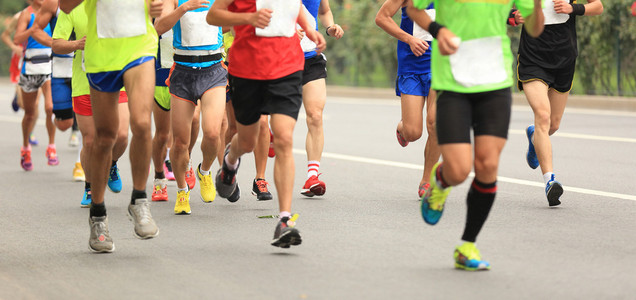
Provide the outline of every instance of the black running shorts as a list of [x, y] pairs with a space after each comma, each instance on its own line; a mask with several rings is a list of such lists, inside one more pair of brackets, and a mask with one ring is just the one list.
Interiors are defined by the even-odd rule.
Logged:
[[518, 87], [521, 92], [523, 89], [523, 83], [535, 80], [539, 80], [545, 83], [549, 87], [561, 93], [566, 93], [570, 91], [572, 87], [575, 69], [575, 63], [574, 63], [562, 68], [553, 69], [543, 68], [535, 64], [523, 62], [523, 59], [519, 59], [517, 69]]
[[315, 80], [323, 78], [327, 78], [326, 63], [326, 59], [324, 54], [319, 54], [315, 56], [310, 58], [306, 58], [304, 68], [302, 79], [302, 84], [303, 86], [308, 83]]
[[231, 91], [232, 104], [237, 122], [243, 125], [250, 125], [258, 122], [262, 114], [283, 114], [291, 117], [297, 119], [302, 102], [302, 71], [298, 71], [278, 79], [268, 80], [256, 80], [237, 77], [229, 75], [229, 83]]
[[508, 131], [511, 113], [511, 106], [512, 98], [510, 88], [487, 92], [465, 94], [447, 91], [441, 91], [438, 93], [437, 106], [437, 121], [436, 126], [439, 144], [462, 143], [471, 143], [471, 139], [470, 130], [473, 129], [475, 136], [484, 135], [488, 135], [507, 138]]

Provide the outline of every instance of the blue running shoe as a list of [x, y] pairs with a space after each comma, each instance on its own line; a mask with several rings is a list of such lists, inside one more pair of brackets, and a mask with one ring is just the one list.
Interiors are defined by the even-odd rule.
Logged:
[[545, 191], [549, 204], [549, 206], [557, 206], [561, 204], [560, 200], [559, 199], [560, 197], [563, 193], [563, 187], [559, 182], [555, 180], [554, 174], [553, 174], [551, 179], [546, 185]]
[[29, 136], [29, 137], [28, 141], [30, 145], [37, 146], [39, 143], [37, 139], [36, 138], [32, 132]]
[[454, 253], [455, 265], [456, 268], [471, 271], [486, 270], [490, 270], [490, 264], [486, 261], [482, 261], [479, 251], [474, 244], [470, 242], [466, 242], [458, 247], [456, 249]]
[[82, 201], [81, 202], [81, 207], [90, 207], [92, 202], [91, 191], [90, 189], [85, 189], [85, 190]]
[[13, 99], [11, 103], [12, 109], [14, 112], [18, 112], [19, 108], [20, 108], [17, 102], [17, 94], [16, 94]]
[[529, 145], [526, 157], [527, 161], [528, 164], [530, 168], [535, 169], [539, 166], [539, 162], [536, 154], [532, 139], [532, 137], [534, 133], [534, 129], [535, 129], [534, 125], [529, 125], [526, 130], [526, 134], [529, 142]]
[[122, 188], [122, 183], [121, 179], [119, 175], [119, 171], [117, 166], [116, 164], [111, 167], [108, 179], [108, 187], [113, 193], [117, 193], [121, 192]]
[[424, 220], [427, 224], [434, 225], [438, 223], [443, 213], [444, 207], [445, 202], [448, 195], [450, 193], [451, 187], [448, 187], [444, 189], [437, 184], [435, 174], [441, 162], [437, 162], [433, 168], [430, 179], [430, 187], [426, 193], [422, 196], [421, 203], [421, 213]]

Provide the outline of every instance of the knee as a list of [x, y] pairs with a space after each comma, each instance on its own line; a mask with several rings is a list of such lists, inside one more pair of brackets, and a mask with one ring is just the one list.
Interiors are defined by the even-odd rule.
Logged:
[[291, 150], [293, 142], [293, 137], [291, 133], [287, 134], [277, 134], [274, 140], [274, 146], [276, 153], [282, 153], [288, 150]]
[[110, 150], [114, 144], [117, 138], [117, 131], [106, 128], [103, 128], [105, 129], [96, 129], [95, 139], [94, 137], [93, 145], [98, 148], [102, 148], [106, 150], [111, 151]]
[[403, 123], [402, 134], [407, 141], [412, 142], [418, 140], [422, 135], [422, 133], [423, 129], [415, 126], [411, 126], [405, 123]]
[[312, 109], [306, 111], [307, 117], [307, 123], [308, 127], [314, 127], [314, 128], [318, 127], [322, 127], [323, 119], [323, 114], [321, 109]]
[[139, 118], [141, 119], [131, 119], [130, 125], [130, 129], [131, 129], [133, 135], [139, 136], [148, 135], [151, 133], [151, 121], [148, 117], [148, 119], [144, 118], [143, 119]]
[[549, 112], [538, 112], [536, 113], [535, 114], [535, 126], [536, 128], [541, 130], [542, 129], [547, 131], [551, 125], [550, 124], [551, 121]]
[[495, 174], [497, 173], [498, 165], [498, 159], [493, 157], [476, 157], [475, 160], [475, 173], [478, 174], [488, 175]]
[[450, 164], [446, 162], [443, 165], [443, 176], [447, 183], [452, 185], [456, 185], [462, 183], [468, 176], [470, 172], [470, 166], [461, 164]]
[[219, 140], [220, 135], [218, 130], [204, 130], [203, 132], [202, 139], [208, 141], [206, 142], [215, 143]]
[[116, 143], [119, 144], [127, 145], [128, 141], [128, 131], [126, 130], [122, 130], [118, 132]]
[[256, 138], [248, 138], [250, 139], [240, 137], [238, 141], [238, 145], [240, 153], [249, 153], [253, 151], [255, 147], [257, 140]]
[[550, 135], [554, 134], [559, 128], [560, 127], [561, 117], [553, 117], [550, 124], [549, 135]]
[[163, 145], [167, 144], [169, 136], [169, 132], [167, 131], [155, 131], [155, 134], [153, 138], [153, 143], [160, 144], [158, 145]]
[[72, 119], [62, 120], [55, 119], [55, 124], [58, 129], [59, 130], [63, 132], [67, 130], [71, 127], [73, 123]]

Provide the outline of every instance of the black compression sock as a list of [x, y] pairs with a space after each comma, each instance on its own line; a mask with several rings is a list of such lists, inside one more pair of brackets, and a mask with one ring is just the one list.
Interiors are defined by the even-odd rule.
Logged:
[[85, 184], [85, 190], [89, 190], [91, 189], [91, 185], [90, 182], [86, 181]]
[[132, 205], [136, 204], [135, 201], [137, 199], [147, 198], [147, 195], [145, 191], [141, 191], [133, 189], [131, 199], [131, 203]]
[[467, 195], [467, 214], [466, 223], [463, 235], [462, 240], [470, 242], [475, 242], [478, 235], [489, 214], [495, 198], [497, 188], [496, 181], [492, 183], [486, 184], [480, 182], [475, 178]]
[[106, 210], [105, 205], [104, 203], [98, 204], [92, 203], [90, 209], [90, 216], [93, 217], [101, 217], [106, 216]]
[[165, 174], [162, 170], [161, 172], [155, 172], [155, 177], [153, 178], [158, 179], [165, 179]]
[[112, 162], [111, 167], [112, 167], [116, 166], [117, 162], [117, 160], [112, 160]]

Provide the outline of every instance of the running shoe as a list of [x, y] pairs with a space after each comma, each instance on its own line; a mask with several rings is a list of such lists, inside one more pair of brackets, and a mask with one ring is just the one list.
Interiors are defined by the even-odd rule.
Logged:
[[270, 135], [270, 142], [268, 154], [268, 157], [272, 158], [275, 157], [274, 142], [274, 137], [270, 127], [269, 131]]
[[170, 181], [175, 181], [175, 179], [170, 160], [165, 160], [167, 161], [164, 161], [163, 169], [164, 169], [165, 178]]
[[155, 237], [159, 234], [159, 229], [156, 224], [152, 217], [150, 210], [150, 205], [149, 201], [145, 198], [141, 198], [139, 199], [135, 199], [135, 204], [129, 204], [128, 209], [129, 218], [134, 224], [134, 234], [137, 238], [144, 239], [149, 239]]
[[419, 186], [418, 193], [418, 194], [420, 201], [422, 197], [430, 188], [430, 183], [424, 183]]
[[49, 166], [54, 166], [59, 165], [59, 161], [57, 156], [56, 149], [54, 146], [48, 146], [46, 152], [47, 162]]
[[174, 209], [174, 213], [177, 215], [190, 215], [191, 213], [191, 209], [189, 203], [190, 194], [190, 190], [186, 191], [177, 191], [177, 198]]
[[76, 162], [73, 171], [73, 180], [76, 181], [85, 181], [85, 175], [84, 171], [80, 162]]
[[185, 179], [189, 189], [192, 190], [195, 186], [196, 182], [195, 173], [190, 163], [189, 166], [189, 170], [186, 171], [185, 175]]
[[81, 207], [86, 208], [90, 207], [92, 202], [91, 190], [86, 188], [81, 202]]
[[534, 132], [535, 127], [532, 124], [528, 126], [526, 130], [526, 134], [528, 139], [529, 145], [526, 157], [527, 162], [530, 168], [535, 169], [539, 166], [539, 162], [536, 154], [532, 139]]
[[27, 150], [21, 150], [21, 164], [22, 168], [26, 171], [30, 171], [33, 169], [31, 157], [31, 150], [29, 149]]
[[115, 164], [111, 166], [109, 173], [108, 182], [107, 186], [113, 193], [117, 193], [121, 192], [122, 188], [122, 181], [120, 177], [119, 170], [117, 166], [117, 164]]
[[295, 215], [291, 217], [284, 217], [280, 219], [275, 229], [274, 237], [270, 245], [283, 248], [290, 248], [290, 246], [296, 246], [301, 244], [302, 240], [299, 231], [295, 228], [295, 221], [298, 215]]
[[29, 140], [28, 141], [30, 145], [34, 146], [38, 146], [39, 144], [38, 140], [36, 138], [32, 132], [29, 136]]
[[15, 94], [13, 99], [11, 103], [12, 110], [15, 112], [18, 112], [19, 108], [20, 108], [17, 102], [17, 94]]
[[208, 173], [208, 175], [203, 175], [201, 172], [201, 164], [198, 165], [197, 172], [197, 177], [200, 183], [200, 195], [202, 202], [209, 203], [213, 202], [216, 196], [216, 190], [213, 182], [211, 177], [211, 173]]
[[481, 260], [480, 252], [476, 247], [474, 243], [470, 242], [466, 242], [455, 249], [454, 255], [455, 263], [455, 268], [471, 271], [485, 270], [489, 270], [491, 266], [488, 262]]
[[325, 194], [326, 190], [326, 186], [324, 182], [318, 179], [318, 177], [322, 174], [317, 174], [319, 175], [313, 175], [309, 178], [308, 178], [303, 187], [301, 190], [301, 194], [308, 197], [319, 196], [321, 196]]
[[89, 248], [92, 252], [103, 253], [110, 253], [115, 250], [115, 246], [112, 239], [109, 234], [108, 225], [108, 219], [106, 215], [102, 217], [89, 217], [89, 223], [91, 230], [89, 241]]
[[79, 140], [77, 130], [72, 130], [69, 140], [68, 145], [71, 147], [75, 147], [79, 146]]
[[[230, 196], [234, 198], [238, 193], [238, 197], [240, 197], [240, 192], [236, 193], [238, 186], [236, 179], [236, 175], [238, 171], [238, 167], [240, 166], [240, 157], [238, 160], [238, 165], [236, 170], [230, 170], [227, 165], [225, 159], [229, 152], [230, 144], [228, 144], [225, 151], [222, 167], [218, 171], [215, 178], [215, 183], [216, 189], [220, 197], [230, 200]], [[237, 197], [236, 200], [230, 202], [234, 202], [238, 200]]]
[[557, 206], [561, 204], [560, 200], [559, 199], [563, 192], [564, 191], [562, 186], [559, 182], [555, 180], [554, 173], [551, 180], [546, 184], [546, 186], [545, 190], [547, 199], [549, 203], [549, 206]]
[[396, 134], [397, 140], [400, 145], [400, 146], [405, 147], [410, 143], [405, 139], [404, 138], [400, 132], [396, 128]]
[[252, 194], [256, 196], [258, 201], [270, 200], [274, 199], [272, 195], [269, 191], [267, 186], [269, 185], [268, 182], [261, 178], [257, 178], [259, 179], [254, 179], [253, 183]]
[[151, 198], [152, 201], [168, 201], [167, 186], [167, 179], [161, 179], [155, 178], [153, 184], [153, 192]]
[[236, 202], [240, 199], [240, 195], [241, 191], [240, 192], [240, 187], [237, 185], [235, 190], [230, 197], [227, 198], [228, 201], [232, 203]]
[[421, 213], [424, 220], [427, 224], [434, 225], [438, 223], [443, 213], [444, 207], [445, 202], [450, 191], [452, 187], [448, 187], [444, 189], [437, 185], [435, 173], [441, 162], [435, 164], [431, 173], [430, 183], [430, 187], [426, 193], [422, 196], [421, 205]]

